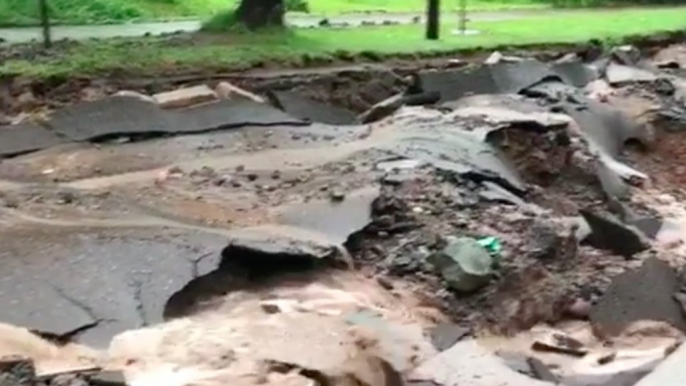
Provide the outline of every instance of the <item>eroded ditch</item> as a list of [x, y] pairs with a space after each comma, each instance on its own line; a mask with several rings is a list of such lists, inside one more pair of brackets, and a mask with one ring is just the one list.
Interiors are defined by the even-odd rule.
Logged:
[[[65, 107], [33, 127], [59, 137], [60, 142], [12, 153], [12, 141], [27, 141], [14, 131], [26, 126], [0, 128], [0, 138], [13, 138], [1, 166], [2, 208], [0, 306], [4, 322], [20, 327], [2, 326], [2, 355], [19, 355], [31, 360], [41, 381], [56, 383], [56, 373], [72, 382], [96, 382], [113, 372], [132, 384], [387, 384], [430, 382], [444, 386], [547, 385], [652, 385], [650, 372], [677, 375], [667, 356], [683, 356], [683, 349], [673, 352], [683, 338], [686, 324], [681, 304], [684, 216], [681, 201], [680, 170], [671, 163], [678, 159], [686, 80], [664, 66], [685, 67], [679, 55], [684, 45], [673, 45], [654, 58], [631, 47], [619, 47], [587, 62], [570, 56], [550, 64], [515, 57], [472, 68], [420, 72], [413, 81], [384, 69], [384, 91], [364, 99], [369, 74], [355, 86], [342, 82], [346, 97], [317, 95], [331, 94], [331, 76], [307, 79], [283, 95], [246, 94], [181, 110], [163, 110], [142, 96], [115, 96]], [[354, 122], [365, 107], [397, 92], [405, 93], [377, 107], [380, 115], [367, 125]], [[4, 360], [2, 376], [14, 376], [26, 367], [26, 360]], [[24, 327], [58, 342], [57, 345], [28, 334]], [[360, 94], [365, 106], [354, 107], [352, 95]], [[335, 117], [337, 125], [318, 122]]]

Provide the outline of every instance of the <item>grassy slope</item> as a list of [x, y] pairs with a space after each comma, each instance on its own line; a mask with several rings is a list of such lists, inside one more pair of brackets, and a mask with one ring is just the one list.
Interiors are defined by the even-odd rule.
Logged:
[[[87, 24], [163, 18], [188, 17], [205, 17], [234, 6], [239, 0], [50, 0], [54, 19], [62, 23]], [[420, 12], [424, 10], [426, 0], [310, 0], [311, 13], [329, 15], [352, 12], [382, 11], [391, 12]], [[0, 0], [0, 25], [17, 25], [36, 24], [38, 20], [37, 0]], [[468, 0], [468, 6], [472, 9], [488, 10], [541, 7], [535, 0]], [[444, 9], [456, 9], [460, 0], [445, 0], [441, 2]]]
[[285, 61], [302, 62], [304, 56], [311, 58], [329, 56], [341, 50], [357, 53], [365, 51], [388, 53], [451, 51], [468, 48], [541, 43], [562, 43], [584, 41], [592, 39], [617, 39], [625, 36], [686, 28], [686, 7], [654, 10], [592, 11], [572, 12], [563, 16], [539, 16], [508, 21], [472, 23], [469, 27], [481, 30], [481, 35], [464, 37], [455, 36], [450, 33], [455, 25], [443, 25], [443, 40], [434, 42], [424, 41], [422, 27], [413, 25], [376, 27], [340, 30], [323, 29], [290, 31], [282, 34], [241, 34], [194, 37], [192, 42], [182, 43], [177, 41], [172, 45], [161, 39], [93, 41], [77, 45], [51, 59], [11, 60], [0, 66], [0, 74], [20, 74], [37, 77], [93, 74], [124, 71], [142, 74], [177, 71], [226, 71], [266, 61]]
[[[196, 16], [205, 17], [227, 7], [227, 0], [48, 0], [52, 11], [53, 20], [62, 23], [84, 24], [95, 23], [121, 22], [144, 19]], [[38, 20], [38, 9], [36, 0], [0, 0], [0, 25], [17, 25], [36, 24]]]

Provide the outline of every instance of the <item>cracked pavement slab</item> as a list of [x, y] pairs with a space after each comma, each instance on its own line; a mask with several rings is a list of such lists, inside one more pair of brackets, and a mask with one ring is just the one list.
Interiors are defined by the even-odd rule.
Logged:
[[26, 229], [2, 232], [3, 249], [0, 253], [0, 306], [3, 310], [3, 321], [38, 331], [59, 336], [74, 334], [76, 341], [96, 347], [104, 348], [113, 336], [125, 330], [163, 321], [162, 316], [167, 299], [175, 292], [179, 290], [197, 274], [190, 256], [200, 256], [213, 251], [217, 257], [227, 241], [224, 237], [161, 230], [100, 230], [71, 228], [73, 229]]

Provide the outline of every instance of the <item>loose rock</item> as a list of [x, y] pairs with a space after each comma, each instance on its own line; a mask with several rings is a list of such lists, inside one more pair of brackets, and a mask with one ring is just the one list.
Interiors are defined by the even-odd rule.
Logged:
[[492, 258], [486, 249], [481, 246], [476, 240], [469, 238], [460, 238], [452, 242], [440, 252], [430, 256], [428, 260], [446, 281], [449, 287], [461, 292], [472, 292], [486, 285], [490, 281], [492, 274], [492, 266], [493, 262]]
[[640, 231], [633, 227], [623, 224], [617, 220], [608, 215], [603, 216], [595, 213], [587, 209], [583, 209], [581, 214], [590, 227], [591, 233], [585, 240], [587, 243], [597, 248], [611, 251], [625, 257], [630, 257], [637, 253], [648, 249], [650, 245], [646, 238]]

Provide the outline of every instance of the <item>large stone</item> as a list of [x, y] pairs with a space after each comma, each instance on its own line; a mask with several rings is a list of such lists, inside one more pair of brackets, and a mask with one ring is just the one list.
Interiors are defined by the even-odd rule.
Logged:
[[193, 86], [195, 87], [182, 88], [167, 92], [160, 93], [153, 95], [153, 98], [160, 107], [167, 109], [184, 108], [192, 106], [197, 104], [209, 102], [217, 100], [217, 93], [206, 85]]
[[476, 240], [469, 238], [459, 238], [451, 243], [441, 251], [429, 257], [429, 261], [440, 274], [451, 288], [461, 292], [472, 292], [484, 286], [490, 281], [492, 274], [492, 267], [493, 262], [492, 258], [486, 249], [481, 246]]
[[591, 310], [590, 319], [594, 330], [599, 336], [606, 337], [617, 336], [632, 323], [647, 320], [665, 322], [678, 329], [686, 332], [686, 325], [680, 305], [672, 296], [678, 291], [680, 284], [676, 274], [669, 264], [654, 257], [645, 262], [639, 269], [626, 272], [615, 277], [610, 286], [600, 300]]
[[629, 257], [644, 250], [648, 249], [650, 245], [645, 236], [636, 228], [622, 223], [609, 215], [599, 215], [587, 209], [583, 209], [581, 214], [591, 229], [591, 233], [586, 239], [587, 243], [597, 248], [611, 251], [625, 257]]

